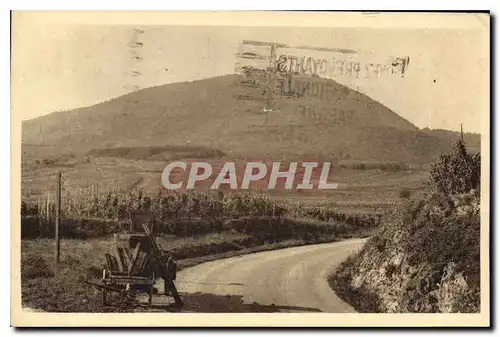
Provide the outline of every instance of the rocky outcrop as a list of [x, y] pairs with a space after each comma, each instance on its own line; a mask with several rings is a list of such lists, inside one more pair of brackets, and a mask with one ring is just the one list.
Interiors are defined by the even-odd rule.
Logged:
[[360, 252], [342, 264], [334, 275], [330, 279], [332, 286], [339, 296], [354, 306], [360, 312], [479, 312], [480, 223], [479, 212], [479, 193], [473, 190], [469, 193], [449, 196], [438, 194], [429, 195], [426, 199], [410, 201], [385, 219], [378, 234], [372, 237]]

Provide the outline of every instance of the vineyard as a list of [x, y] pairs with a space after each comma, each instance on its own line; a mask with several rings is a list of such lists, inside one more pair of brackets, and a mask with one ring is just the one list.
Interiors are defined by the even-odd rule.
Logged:
[[[155, 194], [149, 194], [141, 190], [99, 192], [93, 189], [83, 190], [78, 194], [65, 196], [61, 204], [62, 236], [75, 238], [100, 237], [125, 230], [129, 226], [130, 214], [145, 211], [151, 213], [159, 233], [180, 236], [200, 235], [234, 229], [239, 219], [262, 219], [266, 217], [271, 221], [251, 221], [254, 227], [264, 231], [279, 228], [284, 231], [283, 219], [293, 219], [286, 223], [296, 222], [300, 219], [311, 232], [318, 232], [318, 226], [328, 233], [328, 226], [339, 225], [355, 228], [374, 228], [378, 223], [381, 214], [353, 214], [336, 211], [323, 206], [301, 205], [299, 201], [283, 200], [275, 201], [264, 195], [249, 192], [227, 195], [215, 192], [211, 193], [190, 192], [181, 194], [159, 191]], [[55, 203], [49, 199], [35, 202], [23, 201], [21, 207], [22, 238], [35, 237], [53, 237], [54, 226]], [[255, 222], [265, 224], [268, 228], [256, 225]], [[255, 230], [246, 228], [245, 232]]]

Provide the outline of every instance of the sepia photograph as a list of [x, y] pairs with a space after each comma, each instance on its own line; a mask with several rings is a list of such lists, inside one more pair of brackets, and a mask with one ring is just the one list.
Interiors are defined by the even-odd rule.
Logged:
[[490, 196], [490, 13], [278, 12], [101, 12], [13, 11], [11, 24], [12, 232], [11, 325], [18, 326], [490, 326]]

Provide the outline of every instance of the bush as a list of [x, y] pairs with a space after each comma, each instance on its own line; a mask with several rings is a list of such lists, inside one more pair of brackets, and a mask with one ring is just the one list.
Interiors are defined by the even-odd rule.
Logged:
[[399, 193], [399, 198], [405, 199], [409, 199], [411, 196], [411, 191], [408, 189], [401, 189]]
[[420, 206], [418, 212], [413, 219], [407, 219], [404, 235], [405, 249], [409, 254], [408, 261], [414, 265], [429, 263], [438, 270], [442, 270], [448, 262], [452, 261], [456, 263], [458, 270], [464, 272], [466, 276], [474, 278], [479, 276], [480, 236], [480, 217], [478, 213], [470, 212], [463, 214], [458, 214], [450, 198], [445, 196], [434, 196], [430, 202]]
[[446, 195], [466, 193], [473, 189], [479, 189], [480, 185], [480, 172], [481, 168], [480, 161], [480, 154], [468, 154], [464, 140], [460, 138], [455, 144], [453, 148], [453, 152], [448, 154], [442, 154], [437, 162], [432, 165], [430, 173], [431, 176], [428, 184], [434, 192], [444, 193]]
[[49, 158], [45, 158], [42, 160], [42, 164], [45, 165], [52, 165], [56, 163], [57, 163], [58, 160], [57, 159]]

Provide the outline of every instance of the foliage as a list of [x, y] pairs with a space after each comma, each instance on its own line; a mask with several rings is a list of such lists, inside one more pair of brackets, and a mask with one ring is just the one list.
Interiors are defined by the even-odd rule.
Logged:
[[464, 271], [466, 276], [473, 277], [479, 276], [480, 236], [480, 219], [479, 212], [473, 211], [462, 213], [457, 212], [457, 205], [453, 198], [445, 195], [433, 195], [427, 203], [417, 203], [413, 214], [406, 213], [403, 218], [405, 229], [403, 236], [404, 247], [408, 254], [408, 262], [414, 265], [429, 263], [441, 271], [451, 260], [455, 263], [458, 271]]
[[441, 155], [438, 161], [431, 166], [429, 185], [433, 191], [443, 193], [447, 195], [459, 193], [466, 193], [473, 189], [479, 189], [480, 185], [480, 179], [481, 163], [480, 153], [472, 154], [468, 154], [465, 142], [461, 138], [454, 144], [452, 153], [446, 153]]
[[404, 188], [399, 191], [399, 197], [402, 199], [409, 199], [411, 196], [411, 191], [408, 189]]

